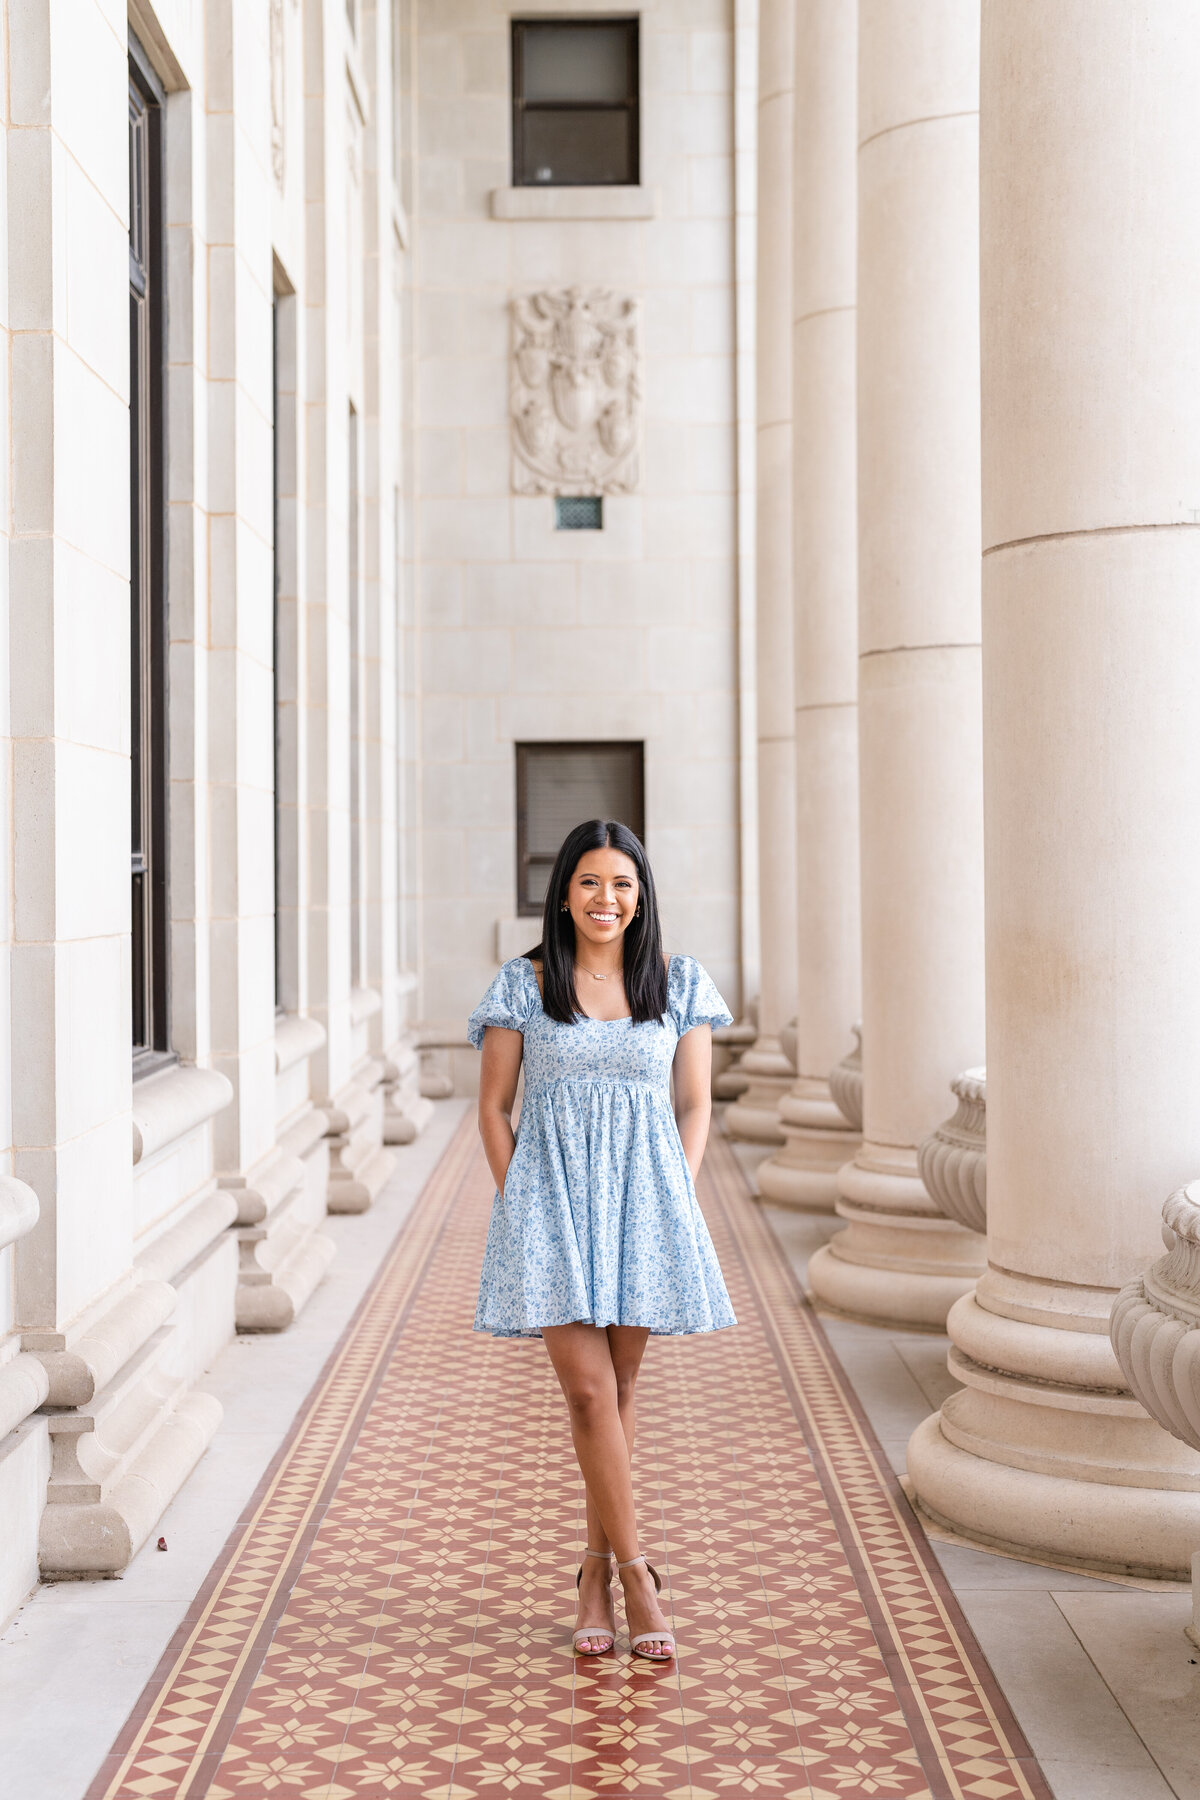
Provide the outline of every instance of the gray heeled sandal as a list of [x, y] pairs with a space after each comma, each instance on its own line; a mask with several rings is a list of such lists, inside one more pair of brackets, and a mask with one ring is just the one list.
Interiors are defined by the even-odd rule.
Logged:
[[[615, 1647], [615, 1629], [606, 1623], [601, 1626], [581, 1626], [571, 1634], [574, 1655], [600, 1655], [612, 1653]], [[580, 1645], [582, 1640], [592, 1640], [606, 1637], [609, 1640], [602, 1650], [581, 1650]], [[585, 1547], [584, 1556], [599, 1557], [608, 1560], [613, 1556], [612, 1551], [601, 1552]], [[581, 1582], [583, 1568], [581, 1564], [577, 1574], [576, 1584], [578, 1589]]]
[[[676, 1648], [673, 1634], [669, 1629], [661, 1628], [630, 1636], [630, 1647], [633, 1654], [654, 1661], [666, 1661], [675, 1658]], [[616, 1564], [618, 1571], [639, 1562], [644, 1563], [653, 1580], [656, 1593], [660, 1593], [662, 1585], [658, 1573], [642, 1553], [633, 1558]], [[662, 1642], [669, 1647], [657, 1653], [639, 1647], [644, 1644], [656, 1641]]]

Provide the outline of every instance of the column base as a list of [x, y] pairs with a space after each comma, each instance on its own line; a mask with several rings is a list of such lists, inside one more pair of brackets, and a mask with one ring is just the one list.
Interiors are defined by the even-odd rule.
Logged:
[[831, 1098], [827, 1082], [801, 1077], [779, 1102], [778, 1119], [785, 1138], [784, 1146], [757, 1167], [756, 1178], [763, 1196], [778, 1204], [805, 1211], [832, 1212], [837, 1204], [837, 1172], [859, 1151], [861, 1136], [852, 1129]]
[[1112, 1293], [990, 1268], [974, 1292], [956, 1305], [947, 1323], [953, 1343], [947, 1366], [964, 1385], [914, 1435], [909, 1448], [909, 1472], [919, 1503], [931, 1516], [964, 1535], [1085, 1567], [1184, 1580], [1200, 1537], [1200, 1453], [1159, 1427], [1128, 1389], [1106, 1333]]
[[858, 1157], [839, 1172], [837, 1212], [848, 1226], [815, 1254], [809, 1266], [809, 1283], [817, 1302], [871, 1324], [936, 1332], [944, 1331], [951, 1306], [972, 1289], [986, 1266], [986, 1240], [937, 1212], [916, 1172], [915, 1151], [898, 1151], [864, 1143]]
[[1200, 1494], [1080, 1480], [1011, 1467], [968, 1452], [943, 1436], [940, 1413], [921, 1423], [908, 1445], [908, 1469], [920, 1510], [936, 1524], [983, 1546], [1072, 1566], [1093, 1573], [1115, 1573], [1152, 1579], [1189, 1579], [1194, 1547], [1200, 1539]]
[[723, 1122], [727, 1134], [733, 1139], [782, 1146], [785, 1140], [778, 1114], [779, 1103], [790, 1090], [795, 1078], [795, 1071], [780, 1047], [778, 1038], [760, 1036], [751, 1050], [747, 1051], [741, 1060], [740, 1071], [750, 1077], [744, 1092], [725, 1110]]

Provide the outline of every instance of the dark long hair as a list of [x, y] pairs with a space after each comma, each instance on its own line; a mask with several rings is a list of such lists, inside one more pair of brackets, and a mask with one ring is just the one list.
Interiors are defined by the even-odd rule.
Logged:
[[548, 1017], [572, 1025], [579, 1015], [575, 984], [576, 931], [570, 912], [563, 910], [572, 876], [580, 860], [590, 849], [613, 848], [631, 858], [638, 876], [640, 916], [631, 919], [622, 939], [624, 983], [633, 1023], [660, 1022], [668, 1004], [667, 977], [663, 958], [659, 915], [653, 877], [644, 846], [628, 827], [617, 821], [593, 819], [576, 826], [563, 841], [552, 870], [544, 904], [542, 942], [527, 955], [541, 961], [543, 973], [542, 1006]]

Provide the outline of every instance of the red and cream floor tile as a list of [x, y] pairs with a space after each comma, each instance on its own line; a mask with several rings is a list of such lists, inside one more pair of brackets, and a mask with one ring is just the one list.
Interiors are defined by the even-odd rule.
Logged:
[[582, 1535], [581, 1495], [558, 1391], [540, 1343], [481, 1338], [470, 1330], [492, 1184], [468, 1122], [443, 1160], [93, 1785], [88, 1800], [632, 1800], [1008, 1800], [1048, 1800], [1048, 1790], [824, 1339], [725, 1144], [713, 1141], [700, 1193], [741, 1324], [710, 1338], [652, 1340], [639, 1389], [638, 1476], [645, 1544], [664, 1575], [681, 1652], [675, 1666], [636, 1662], [620, 1638], [616, 1657], [574, 1663], [569, 1650], [574, 1571]]

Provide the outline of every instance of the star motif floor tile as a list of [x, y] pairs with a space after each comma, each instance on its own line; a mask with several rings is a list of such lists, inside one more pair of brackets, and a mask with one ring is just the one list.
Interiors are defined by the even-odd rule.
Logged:
[[660, 1570], [681, 1650], [676, 1665], [632, 1659], [620, 1614], [616, 1654], [575, 1663], [568, 1647], [584, 1507], [560, 1396], [539, 1343], [479, 1337], [470, 1330], [492, 1186], [469, 1120], [447, 1151], [90, 1790], [89, 1800], [741, 1800], [1049, 1800], [1049, 1791], [827, 1343], [724, 1142], [714, 1137], [698, 1189], [740, 1323], [711, 1337], [651, 1340], [639, 1386], [637, 1476], [647, 1549]]

